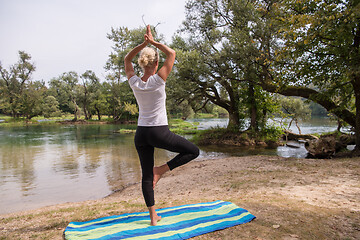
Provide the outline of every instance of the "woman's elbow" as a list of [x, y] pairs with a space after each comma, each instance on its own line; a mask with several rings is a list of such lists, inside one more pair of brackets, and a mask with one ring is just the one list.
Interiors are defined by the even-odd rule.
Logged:
[[170, 49], [168, 55], [166, 56], [170, 59], [175, 59], [176, 55], [176, 51], [172, 49]]

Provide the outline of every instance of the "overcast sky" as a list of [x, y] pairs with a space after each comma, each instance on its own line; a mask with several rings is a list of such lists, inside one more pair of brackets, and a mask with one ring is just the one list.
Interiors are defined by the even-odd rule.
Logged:
[[112, 27], [116, 28], [122, 26], [136, 28], [143, 25], [142, 16], [144, 16], [146, 23], [154, 25], [161, 22], [157, 29], [159, 33], [164, 34], [168, 43], [185, 18], [185, 0], [54, 0], [0, 0], [0, 60], [3, 67], [7, 68], [18, 60], [18, 51], [22, 50], [30, 54], [37, 68], [33, 76], [34, 80], [49, 80], [60, 75], [64, 72], [75, 71], [81, 74], [88, 70], [92, 70], [103, 80], [105, 75], [104, 66], [111, 51], [112, 42], [106, 38]]

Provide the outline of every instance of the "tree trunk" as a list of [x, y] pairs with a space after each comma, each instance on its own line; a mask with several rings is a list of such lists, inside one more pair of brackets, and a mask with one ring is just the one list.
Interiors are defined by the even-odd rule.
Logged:
[[239, 115], [238, 111], [230, 110], [228, 110], [229, 116], [229, 122], [227, 128], [227, 129], [234, 130], [232, 129], [236, 129], [238, 130], [240, 126], [240, 122]]
[[86, 121], [87, 120], [89, 120], [88, 113], [87, 115], [86, 104], [85, 106], [86, 102], [84, 100], [84, 102], [83, 105], [84, 103], [83, 109]]
[[97, 113], [98, 118], [99, 122], [101, 120], [101, 116], [100, 111], [95, 104], [95, 109]]
[[356, 121], [355, 132], [355, 143], [356, 145], [354, 151], [357, 154], [355, 155], [360, 155], [360, 75], [358, 74], [355, 78], [353, 82], [354, 91], [355, 93], [355, 102], [356, 114], [356, 118], [355, 123]]
[[356, 121], [355, 128], [355, 143], [356, 145], [353, 154], [357, 156], [360, 156], [360, 71], [359, 67], [360, 61], [360, 54], [359, 56], [360, 48], [360, 20], [358, 17], [356, 23], [357, 26], [354, 30], [356, 29], [355, 35], [352, 47], [351, 53], [353, 59], [350, 63], [352, 64], [351, 70], [352, 78], [352, 83], [355, 95], [355, 100], [356, 116], [355, 123]]
[[221, 82], [223, 83], [225, 87], [228, 92], [230, 100], [221, 99], [221, 98], [215, 87], [213, 86], [210, 87], [213, 91], [215, 96], [208, 94], [206, 90], [208, 87], [206, 85], [201, 89], [205, 97], [207, 98], [213, 103], [227, 110], [229, 114], [229, 122], [227, 128], [228, 129], [235, 130], [239, 130], [240, 126], [239, 110], [239, 97], [238, 95], [229, 84], [225, 81]]
[[230, 99], [230, 103], [228, 106], [227, 110], [229, 114], [229, 123], [227, 127], [227, 129], [236, 130], [234, 131], [239, 131], [240, 127], [239, 101], [239, 97], [237, 93], [238, 92], [232, 91], [232, 93]]
[[298, 128], [299, 133], [301, 136], [301, 130], [298, 124], [298, 120], [296, 119], [295, 118], [295, 123], [297, 128]]
[[77, 121], [78, 120], [77, 116], [78, 118], [78, 112], [79, 110], [75, 100], [73, 100], [73, 103], [75, 107], [74, 113], [74, 117], [73, 121]]
[[250, 120], [250, 129], [257, 130], [258, 130], [257, 112], [257, 109], [255, 99], [255, 93], [253, 84], [250, 81], [249, 83], [249, 102]]
[[342, 123], [340, 119], [338, 118], [337, 117], [338, 126], [337, 127], [337, 131], [340, 132], [342, 125]]

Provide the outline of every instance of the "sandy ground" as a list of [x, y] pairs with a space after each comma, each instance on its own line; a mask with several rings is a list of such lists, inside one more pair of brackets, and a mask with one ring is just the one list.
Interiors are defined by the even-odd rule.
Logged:
[[[303, 239], [360, 239], [360, 158], [322, 160], [285, 158], [273, 156], [253, 156], [249, 157], [236, 157], [212, 160], [194, 161], [186, 165], [167, 173], [158, 183], [155, 193], [157, 207], [166, 207], [199, 202], [219, 200], [231, 201], [239, 206], [248, 210], [257, 217], [254, 221], [224, 230], [200, 236], [193, 239]], [[103, 199], [78, 203], [68, 203], [15, 214], [4, 215], [0, 217], [0, 239], [61, 239], [61, 234], [69, 221], [83, 221], [114, 214], [146, 210], [142, 196], [140, 183], [136, 183]]]

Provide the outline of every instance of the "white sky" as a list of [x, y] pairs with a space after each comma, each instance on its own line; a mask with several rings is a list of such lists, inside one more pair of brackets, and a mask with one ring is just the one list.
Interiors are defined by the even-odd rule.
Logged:
[[104, 66], [111, 51], [112, 42], [106, 36], [111, 31], [111, 27], [116, 28], [122, 26], [130, 28], [136, 28], [144, 25], [142, 19], [143, 14], [147, 24], [155, 25], [161, 22], [157, 29], [159, 33], [164, 34], [168, 43], [185, 18], [185, 0], [63, 0], [0, 0], [0, 61], [6, 69], [18, 60], [18, 51], [22, 50], [30, 54], [36, 66], [36, 70], [33, 76], [34, 81], [44, 79], [47, 83], [52, 77], [57, 77], [64, 72], [75, 71], [80, 74], [92, 69], [100, 79], [104, 80], [105, 73]]

